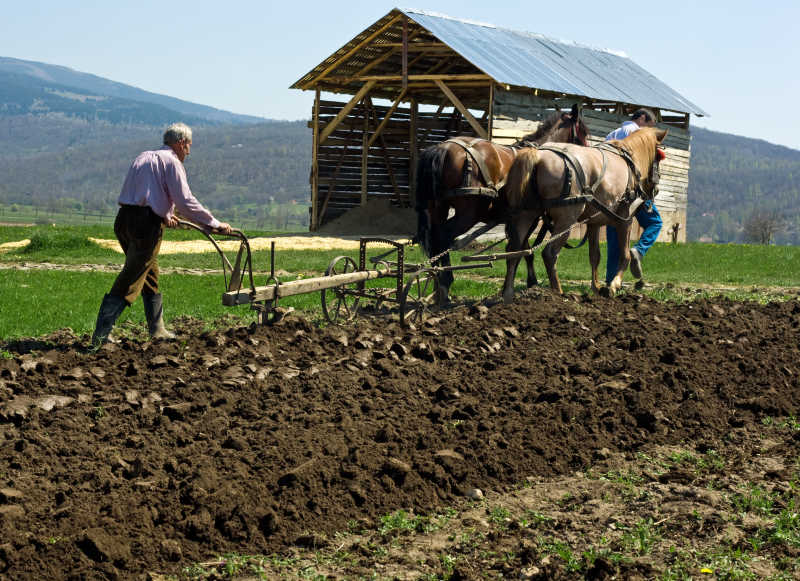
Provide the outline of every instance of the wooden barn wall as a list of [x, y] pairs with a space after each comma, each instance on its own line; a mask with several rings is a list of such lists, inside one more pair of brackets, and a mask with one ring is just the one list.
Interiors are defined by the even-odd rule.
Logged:
[[[389, 111], [389, 107], [380, 105], [365, 106], [363, 101], [354, 108], [318, 148], [319, 183], [318, 200], [321, 225], [337, 217], [361, 203], [362, 185], [362, 154], [365, 141], [370, 139]], [[406, 207], [412, 205], [409, 189], [411, 154], [411, 106], [401, 104], [392, 114], [389, 121], [367, 152], [367, 199], [389, 199], [393, 204]], [[473, 130], [457, 111], [441, 113], [417, 111], [416, 120], [416, 147], [418, 151], [456, 135], [474, 135]], [[320, 104], [319, 114], [320, 132], [330, 123], [343, 108], [345, 103], [323, 100]]]
[[[691, 146], [689, 132], [681, 127], [660, 124], [661, 127], [670, 129], [664, 143], [666, 159], [660, 163], [661, 176], [656, 204], [664, 222], [659, 241], [670, 241], [673, 224], [679, 224], [677, 241], [686, 242], [686, 234], [688, 178]], [[496, 91], [494, 99], [491, 140], [503, 144], [509, 144], [538, 128], [540, 122], [555, 110], [555, 103], [551, 100], [541, 99], [529, 93], [521, 93], [510, 91]], [[621, 125], [629, 117], [583, 108], [582, 115], [590, 131], [590, 145], [604, 141], [607, 134]], [[638, 238], [641, 232], [635, 222], [632, 238]], [[583, 230], [579, 227], [571, 236], [582, 237]], [[558, 105], [563, 109], [568, 109], [572, 104], [566, 101]]]

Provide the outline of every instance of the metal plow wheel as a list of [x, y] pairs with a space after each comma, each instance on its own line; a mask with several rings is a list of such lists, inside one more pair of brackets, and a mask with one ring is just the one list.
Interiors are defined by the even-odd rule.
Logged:
[[[360, 297], [358, 293], [363, 290], [364, 282], [355, 282], [321, 290], [321, 300], [323, 312], [327, 321], [333, 324], [337, 324], [352, 320], [357, 316], [358, 312]], [[332, 260], [326, 269], [325, 276], [331, 276], [356, 272], [358, 268], [355, 261], [349, 256], [339, 256]]]
[[422, 323], [431, 312], [431, 308], [435, 303], [435, 293], [437, 285], [437, 277], [433, 271], [424, 270], [414, 274], [404, 288], [401, 300], [401, 323], [405, 326], [416, 326]]

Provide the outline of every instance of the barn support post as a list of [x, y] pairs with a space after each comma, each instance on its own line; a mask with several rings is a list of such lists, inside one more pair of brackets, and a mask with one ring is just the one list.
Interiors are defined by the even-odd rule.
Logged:
[[494, 99], [495, 83], [491, 82], [489, 86], [489, 96], [487, 113], [488, 115], [488, 140], [492, 140], [493, 136], [494, 120]]
[[403, 18], [402, 35], [402, 85], [403, 91], [407, 90], [408, 84], [408, 18], [404, 16]]
[[412, 98], [410, 104], [410, 112], [409, 145], [410, 149], [409, 166], [409, 200], [412, 208], [416, 208], [416, 192], [418, 149], [417, 139], [418, 109], [418, 102], [416, 98]]
[[368, 173], [369, 139], [369, 113], [367, 105], [368, 101], [366, 97], [362, 100], [363, 114], [362, 147], [361, 172], [361, 190], [360, 205], [363, 206], [367, 204], [368, 184]]
[[312, 199], [310, 223], [310, 230], [314, 231], [318, 230], [320, 217], [319, 210], [319, 166], [318, 162], [319, 156], [319, 120], [320, 98], [320, 90], [316, 88], [312, 119], [312, 159], [310, 180], [311, 182], [311, 195]]

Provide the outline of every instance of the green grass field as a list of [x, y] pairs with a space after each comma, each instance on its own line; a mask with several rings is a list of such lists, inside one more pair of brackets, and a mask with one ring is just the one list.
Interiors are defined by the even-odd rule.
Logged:
[[[78, 333], [91, 333], [102, 296], [110, 287], [123, 260], [122, 255], [94, 244], [89, 238], [115, 238], [109, 225], [0, 227], [0, 244], [30, 239], [29, 245], [0, 252], [0, 266], [23, 263], [88, 264], [106, 267], [106, 271], [80, 271], [0, 268], [0, 338], [36, 337], [63, 328], [69, 328]], [[722, 292], [738, 299], [766, 300], [796, 295], [800, 285], [800, 269], [794, 267], [800, 260], [800, 247], [689, 244], [657, 244], [646, 257], [644, 265], [648, 286], [644, 292], [663, 300], [680, 300]], [[249, 323], [256, 315], [245, 305], [231, 308], [222, 306], [223, 278], [221, 274], [209, 273], [198, 275], [166, 273], [161, 276], [166, 321], [182, 315], [200, 318], [211, 324], [227, 315]], [[322, 275], [332, 259], [343, 254], [359, 260], [356, 250], [305, 251], [281, 250], [279, 243], [276, 249], [275, 264], [282, 280]], [[492, 296], [499, 292], [505, 271], [505, 262], [495, 262], [492, 268], [457, 272], [452, 293], [462, 297]], [[586, 292], [590, 274], [586, 247], [576, 250], [563, 250], [559, 259], [559, 274], [566, 290]], [[158, 259], [162, 268], [221, 269], [220, 259], [209, 242], [207, 253], [163, 255]], [[281, 300], [281, 305], [301, 310], [314, 319], [321, 319], [319, 292]], [[256, 250], [253, 257], [257, 285], [265, 285], [269, 264], [269, 252]], [[121, 324], [142, 325], [144, 318], [141, 302], [136, 302], [120, 319]], [[165, 240], [205, 240], [198, 232], [169, 229]], [[406, 261], [417, 262], [424, 260], [418, 248], [407, 248]], [[536, 254], [536, 268], [541, 285], [546, 277], [541, 258]], [[517, 273], [517, 288], [523, 288], [526, 270], [522, 263]], [[274, 232], [247, 231], [248, 237], [275, 236]], [[455, 253], [453, 264], [460, 264], [461, 253]], [[701, 290], [687, 292], [683, 287], [696, 287]]]

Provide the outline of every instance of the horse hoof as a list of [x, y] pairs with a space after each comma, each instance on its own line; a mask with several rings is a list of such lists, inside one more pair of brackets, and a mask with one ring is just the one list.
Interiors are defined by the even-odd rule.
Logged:
[[603, 297], [608, 298], [612, 297], [612, 292], [610, 288], [606, 286], [607, 287], [602, 287], [598, 289], [598, 294]]

